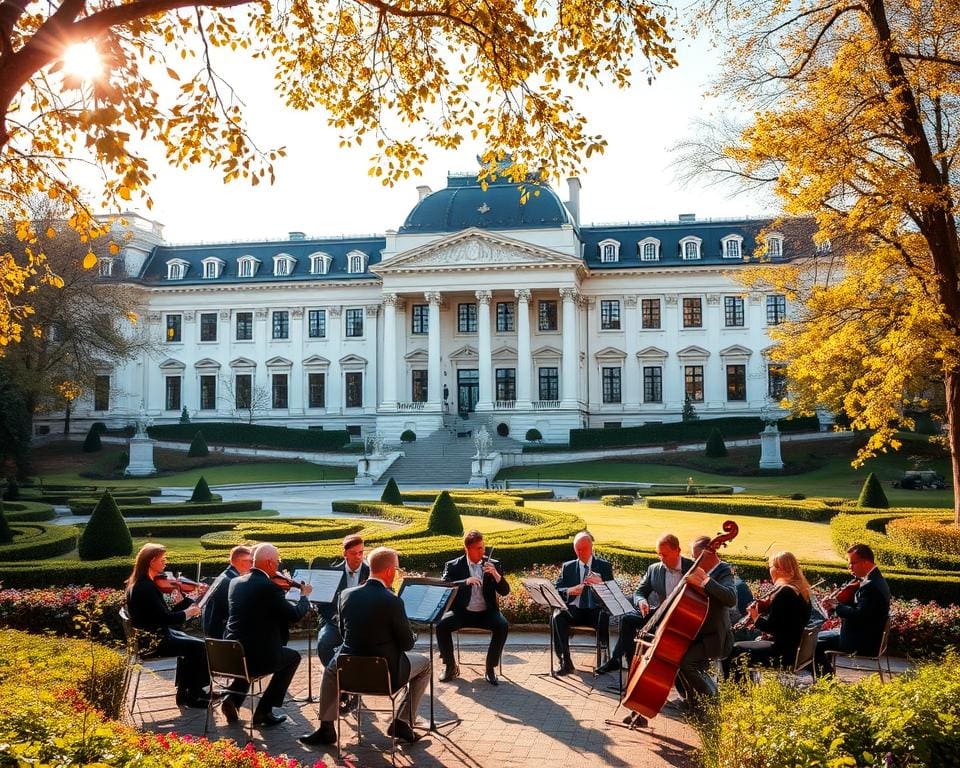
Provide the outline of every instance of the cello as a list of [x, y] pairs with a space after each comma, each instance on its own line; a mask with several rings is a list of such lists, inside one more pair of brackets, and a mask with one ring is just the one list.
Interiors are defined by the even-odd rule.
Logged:
[[[654, 614], [649, 623], [656, 628], [650, 641], [638, 636], [638, 650], [630, 666], [621, 702], [623, 706], [648, 718], [655, 717], [663, 707], [677, 674], [681, 661], [702, 627], [708, 613], [709, 599], [705, 592], [687, 581], [686, 575]], [[723, 533], [713, 538], [703, 551], [715, 552], [737, 536], [739, 530], [735, 521], [727, 520], [722, 525]], [[699, 567], [702, 551], [687, 574]]]

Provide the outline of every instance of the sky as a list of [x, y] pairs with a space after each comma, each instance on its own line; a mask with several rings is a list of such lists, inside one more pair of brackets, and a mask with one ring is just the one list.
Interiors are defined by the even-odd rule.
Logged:
[[[445, 187], [447, 171], [474, 172], [482, 145], [466, 143], [458, 152], [432, 152], [421, 176], [388, 188], [368, 176], [368, 148], [340, 149], [337, 133], [327, 127], [325, 113], [306, 113], [285, 109], [270, 87], [269, 79], [240, 72], [251, 131], [261, 148], [285, 145], [288, 155], [275, 163], [276, 183], [253, 187], [242, 181], [223, 184], [219, 175], [199, 167], [184, 171], [164, 167], [162, 159], [154, 162], [158, 180], [152, 185], [153, 211], [136, 211], [164, 225], [164, 238], [173, 244], [286, 238], [291, 230], [313, 236], [381, 233], [399, 228], [418, 199], [416, 186], [424, 184], [435, 190]], [[680, 213], [695, 213], [698, 219], [764, 215], [762, 202], [706, 183], [681, 185], [671, 167], [670, 146], [690, 133], [692, 120], [709, 115], [711, 107], [703, 94], [717, 67], [715, 54], [703, 42], [677, 41], [679, 67], [660, 74], [650, 85], [640, 73], [630, 90], [594, 86], [576, 102], [590, 120], [588, 132], [601, 134], [609, 143], [604, 154], [587, 159], [581, 181], [581, 224], [675, 220]], [[565, 180], [552, 184], [564, 200], [568, 199]]]

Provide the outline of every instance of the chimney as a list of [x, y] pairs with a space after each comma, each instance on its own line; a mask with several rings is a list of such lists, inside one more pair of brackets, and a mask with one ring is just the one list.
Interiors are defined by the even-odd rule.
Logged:
[[423, 200], [433, 192], [430, 187], [426, 185], [420, 185], [416, 187], [418, 194], [418, 202]]
[[580, 196], [581, 184], [578, 178], [572, 177], [567, 179], [569, 200], [566, 204], [575, 225], [579, 227], [580, 221]]
[[305, 233], [301, 231], [289, 231], [289, 241], [301, 241], [305, 240]]
[[691, 223], [696, 221], [696, 213], [680, 213], [677, 220], [681, 223]]

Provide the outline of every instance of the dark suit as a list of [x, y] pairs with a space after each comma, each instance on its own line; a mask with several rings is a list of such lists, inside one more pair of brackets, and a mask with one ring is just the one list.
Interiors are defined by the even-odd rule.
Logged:
[[[591, 588], [584, 589], [578, 597], [568, 597], [567, 589], [583, 583], [582, 564], [579, 558], [563, 563], [560, 575], [556, 582], [557, 589], [568, 605], [568, 612], [559, 611], [554, 614], [552, 621], [557, 652], [561, 660], [569, 659], [569, 630], [572, 625], [587, 625], [596, 627], [601, 645], [609, 644], [609, 628], [608, 615], [603, 609]], [[613, 571], [611, 563], [593, 555], [590, 569], [604, 581], [613, 580]]]
[[891, 593], [888, 585], [878, 568], [874, 567], [862, 581], [855, 594], [852, 604], [836, 606], [836, 615], [842, 619], [840, 631], [832, 630], [821, 632], [818, 638], [816, 654], [817, 666], [826, 672], [831, 670], [825, 651], [830, 650], [839, 650], [844, 652], [872, 656], [878, 653], [884, 628], [889, 615]]
[[507, 596], [511, 589], [503, 574], [503, 569], [498, 560], [489, 560], [501, 577], [499, 583], [489, 574], [482, 574], [481, 593], [485, 609], [478, 611], [469, 609], [474, 587], [464, 584], [471, 575], [469, 561], [465, 555], [446, 563], [442, 575], [443, 581], [459, 586], [450, 611], [444, 614], [436, 629], [437, 640], [440, 657], [448, 667], [455, 665], [453, 648], [452, 633], [464, 627], [488, 629], [492, 635], [486, 658], [487, 670], [498, 667], [510, 624], [500, 611], [498, 605], [498, 595]]
[[[713, 568], [703, 589], [708, 599], [707, 615], [699, 632], [682, 659], [678, 673], [684, 690], [690, 698], [699, 695], [715, 695], [716, 684], [708, 672], [710, 660], [726, 658], [731, 653], [734, 643], [728, 609], [737, 605], [737, 595], [732, 568], [729, 564], [721, 561]], [[691, 590], [697, 588], [688, 585]]]
[[229, 615], [228, 592], [231, 580], [240, 575], [234, 565], [229, 565], [217, 578], [211, 586], [205, 600], [202, 616], [202, 624], [205, 637], [220, 639], [223, 637]]
[[810, 619], [811, 611], [811, 600], [803, 598], [800, 593], [789, 586], [782, 586], [775, 593], [766, 614], [758, 617], [755, 623], [755, 628], [772, 638], [772, 644], [768, 647], [745, 647], [737, 643], [731, 656], [724, 664], [724, 677], [732, 668], [736, 676], [739, 672], [737, 659], [746, 655], [746, 666], [760, 666], [792, 668], [795, 661], [802, 634]]
[[429, 679], [429, 660], [422, 655], [405, 653], [413, 648], [415, 640], [402, 600], [377, 579], [370, 579], [362, 586], [348, 589], [343, 592], [340, 604], [340, 616], [344, 642], [337, 650], [330, 664], [325, 667], [322, 680], [319, 714], [321, 722], [330, 722], [336, 718], [337, 704], [337, 660], [342, 655], [379, 656], [386, 659], [392, 687], [395, 690], [410, 681], [410, 690], [397, 710], [403, 715], [407, 714], [406, 704], [410, 696], [415, 714]]
[[[347, 589], [347, 572], [346, 563], [342, 562], [335, 567], [342, 568], [343, 572], [338, 588], [331, 603], [326, 603], [318, 605], [319, 619], [319, 631], [317, 641], [317, 655], [324, 667], [329, 664], [337, 648], [342, 642], [338, 609], [341, 594]], [[362, 561], [359, 571], [359, 582], [357, 586], [361, 586], [368, 580], [370, 572], [367, 564]]]
[[[253, 676], [273, 673], [272, 677], [259, 702], [254, 718], [270, 714], [271, 707], [281, 707], [286, 692], [300, 662], [300, 653], [284, 646], [289, 636], [289, 625], [303, 618], [310, 608], [308, 598], [302, 595], [296, 604], [287, 601], [283, 589], [272, 582], [264, 571], [255, 568], [248, 573], [231, 580], [228, 593], [229, 615], [224, 638], [240, 641], [244, 648], [249, 672]], [[247, 686], [242, 680], [231, 683], [231, 689], [241, 694], [246, 692]], [[242, 702], [242, 696], [233, 698], [238, 705]]]

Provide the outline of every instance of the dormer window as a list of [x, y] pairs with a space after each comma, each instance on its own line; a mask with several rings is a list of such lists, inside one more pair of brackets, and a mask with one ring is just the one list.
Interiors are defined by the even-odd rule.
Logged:
[[111, 277], [113, 268], [113, 259], [99, 256], [98, 261], [99, 277]]
[[607, 239], [599, 242], [600, 258], [601, 263], [615, 263], [619, 261], [619, 255], [620, 243], [612, 239]]
[[209, 257], [202, 260], [203, 270], [203, 279], [214, 279], [219, 278], [225, 265], [224, 261], [215, 257]]
[[310, 273], [324, 275], [328, 274], [332, 260], [332, 257], [326, 253], [318, 252], [310, 256]]
[[284, 276], [292, 274], [297, 260], [292, 256], [288, 254], [282, 253], [273, 257], [274, 265], [274, 276]]
[[657, 238], [648, 237], [638, 243], [638, 253], [641, 261], [650, 262], [659, 261], [660, 255], [660, 242]]
[[367, 263], [367, 255], [359, 251], [352, 251], [347, 256], [348, 273], [356, 274], [365, 272]]
[[189, 263], [182, 259], [173, 259], [166, 262], [167, 270], [167, 280], [180, 280], [184, 278], [189, 268]]
[[238, 261], [238, 277], [254, 277], [259, 267], [260, 261], [252, 256], [243, 256]]
[[783, 235], [776, 233], [772, 233], [767, 236], [766, 242], [767, 244], [767, 253], [768, 257], [774, 259], [783, 257]]
[[742, 259], [742, 248], [743, 236], [732, 234], [721, 239], [722, 253], [723, 258], [728, 259]]
[[679, 240], [681, 259], [686, 260], [699, 260], [701, 257], [701, 249], [702, 241], [699, 237], [689, 236]]

